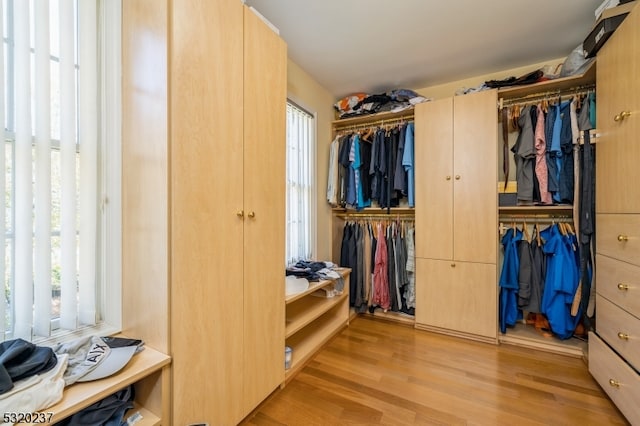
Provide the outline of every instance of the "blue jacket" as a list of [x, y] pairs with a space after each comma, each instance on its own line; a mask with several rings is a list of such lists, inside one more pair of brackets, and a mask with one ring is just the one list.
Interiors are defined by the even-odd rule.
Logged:
[[504, 250], [504, 260], [499, 283], [500, 287], [500, 302], [499, 317], [500, 329], [502, 333], [506, 333], [506, 327], [514, 325], [518, 317], [518, 312], [517, 295], [519, 287], [519, 271], [520, 267], [519, 262], [517, 244], [522, 238], [522, 231], [512, 228], [505, 233], [502, 239], [502, 243]]

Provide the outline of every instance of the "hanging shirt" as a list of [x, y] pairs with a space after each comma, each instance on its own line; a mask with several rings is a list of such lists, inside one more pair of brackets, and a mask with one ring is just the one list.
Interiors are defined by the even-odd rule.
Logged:
[[409, 207], [415, 207], [414, 194], [414, 122], [409, 122], [406, 127], [404, 149], [403, 153], [402, 164], [407, 173], [407, 194]]
[[514, 154], [516, 165], [517, 195], [518, 201], [530, 202], [533, 201], [534, 178], [533, 173], [534, 168], [532, 166], [536, 158], [536, 153], [534, 147], [534, 131], [532, 125], [531, 115], [530, 111], [532, 107], [528, 105], [522, 111], [518, 121], [520, 129], [517, 140], [511, 150]]
[[536, 154], [535, 173], [537, 177], [539, 187], [541, 204], [551, 204], [552, 200], [551, 195], [548, 190], [548, 173], [546, 157], [545, 123], [545, 118], [542, 110], [540, 106], [537, 106], [538, 114], [535, 130], [535, 140], [534, 147]]
[[397, 150], [396, 157], [396, 162], [394, 172], [393, 189], [397, 190], [403, 195], [407, 195], [407, 174], [405, 169], [402, 163], [403, 159], [403, 155], [405, 147], [406, 131], [406, 125], [399, 126], [399, 134]]
[[338, 206], [338, 196], [339, 174], [339, 165], [338, 161], [339, 151], [339, 136], [336, 136], [330, 145], [329, 166], [327, 189], [327, 200], [330, 205], [334, 207]]

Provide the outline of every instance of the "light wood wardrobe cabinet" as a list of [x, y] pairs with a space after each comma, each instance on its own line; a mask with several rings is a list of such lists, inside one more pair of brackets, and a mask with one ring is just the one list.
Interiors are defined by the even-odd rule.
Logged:
[[[240, 0], [182, 0], [178, 1], [128, 0], [122, 3], [128, 37], [122, 41], [129, 53], [123, 63], [123, 74], [132, 84], [126, 90], [124, 154], [129, 166], [122, 185], [132, 194], [123, 214], [129, 221], [138, 218], [125, 239], [125, 256], [131, 259], [124, 278], [127, 288], [152, 280], [156, 292], [168, 294], [163, 318], [140, 318], [151, 332], [164, 333], [171, 360], [171, 396], [163, 401], [170, 406], [171, 418], [162, 424], [183, 425], [201, 423], [216, 425], [236, 425], [284, 381], [284, 298], [286, 44]], [[161, 8], [165, 13], [152, 22], [148, 20]], [[154, 220], [156, 214], [166, 220]]]
[[597, 131], [599, 135], [596, 146], [596, 311], [596, 333], [589, 334], [589, 370], [594, 377], [631, 424], [640, 424], [640, 344], [640, 193], [638, 160], [640, 156], [640, 82], [637, 77], [640, 73], [640, 9], [636, 6], [597, 54]]
[[419, 104], [415, 110], [416, 214], [416, 327], [483, 340], [495, 341], [497, 334], [497, 292], [496, 275], [497, 243], [496, 239], [497, 215], [496, 183], [497, 179], [497, 161], [496, 90], [483, 92]]

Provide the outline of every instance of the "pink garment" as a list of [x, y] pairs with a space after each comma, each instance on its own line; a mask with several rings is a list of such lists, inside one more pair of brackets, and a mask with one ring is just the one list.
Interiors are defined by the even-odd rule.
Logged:
[[552, 198], [551, 194], [548, 190], [548, 171], [546, 159], [545, 121], [543, 111], [539, 105], [537, 108], [537, 121], [535, 131], [535, 142], [534, 146], [536, 153], [535, 171], [539, 186], [541, 201], [544, 204], [552, 204]]
[[374, 289], [372, 305], [377, 305], [383, 308], [385, 311], [391, 308], [388, 280], [388, 264], [386, 240], [381, 224], [377, 224], [377, 241], [375, 257], [375, 264], [373, 277], [374, 285]]

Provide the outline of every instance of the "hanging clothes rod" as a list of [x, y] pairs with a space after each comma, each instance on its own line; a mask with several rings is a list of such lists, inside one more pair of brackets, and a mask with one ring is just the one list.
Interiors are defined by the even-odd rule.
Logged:
[[514, 105], [524, 105], [533, 103], [544, 100], [553, 100], [553, 98], [561, 97], [572, 97], [578, 95], [583, 95], [595, 92], [595, 84], [587, 84], [589, 85], [576, 86], [574, 88], [537, 93], [517, 98], [505, 99], [501, 97], [498, 101], [498, 108], [501, 109], [504, 107]]
[[398, 220], [415, 220], [414, 212], [397, 212], [388, 214], [380, 213], [363, 213], [358, 212], [354, 213], [337, 213], [336, 216], [342, 218], [346, 220], [351, 219], [375, 219]]
[[408, 115], [403, 117], [388, 119], [381, 119], [364, 123], [353, 124], [339, 125], [334, 125], [333, 129], [335, 132], [352, 131], [377, 127], [392, 126], [407, 123], [413, 121], [414, 118], [413, 115]]
[[551, 215], [546, 217], [540, 216], [514, 215], [499, 215], [499, 222], [516, 222], [516, 224], [520, 224], [524, 222], [529, 223], [573, 223], [573, 218], [569, 216], [553, 216]]

